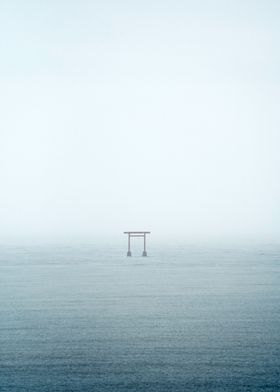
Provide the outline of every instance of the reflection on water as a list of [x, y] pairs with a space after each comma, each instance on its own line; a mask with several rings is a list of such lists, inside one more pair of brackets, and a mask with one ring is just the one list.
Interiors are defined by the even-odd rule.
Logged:
[[56, 392], [83, 391], [234, 391], [279, 391], [280, 385], [280, 248], [271, 247], [248, 249], [206, 249], [193, 247], [153, 250], [153, 256], [146, 258], [137, 257], [127, 258], [117, 249], [82, 245], [70, 247], [9, 247], [1, 246], [0, 252], [0, 391]]

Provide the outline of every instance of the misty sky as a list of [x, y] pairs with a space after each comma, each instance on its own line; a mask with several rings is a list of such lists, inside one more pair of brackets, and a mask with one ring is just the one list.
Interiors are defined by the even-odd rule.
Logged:
[[0, 7], [0, 38], [1, 42], [0, 85], [1, 114], [0, 119], [0, 241], [21, 238], [103, 238], [122, 235], [122, 230], [151, 230], [156, 239], [179, 238], [187, 241], [214, 240], [238, 240], [277, 241], [280, 231], [280, 135], [279, 131], [280, 39], [280, 2], [276, 0], [207, 0], [92, 1], [88, 0], [2, 0]]

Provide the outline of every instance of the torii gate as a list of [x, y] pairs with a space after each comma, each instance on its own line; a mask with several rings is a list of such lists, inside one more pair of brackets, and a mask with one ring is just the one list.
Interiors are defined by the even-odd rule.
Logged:
[[150, 234], [152, 232], [146, 231], [127, 231], [123, 233], [126, 234], [128, 234], [128, 247], [127, 256], [132, 256], [131, 250], [130, 247], [130, 238], [133, 237], [143, 237], [144, 241], [144, 249], [142, 255], [143, 257], [147, 256], [146, 245], [146, 234]]

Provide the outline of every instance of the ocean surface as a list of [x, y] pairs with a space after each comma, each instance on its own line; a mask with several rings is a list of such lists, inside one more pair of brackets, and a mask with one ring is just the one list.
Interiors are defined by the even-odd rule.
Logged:
[[125, 256], [125, 248], [84, 244], [72, 246], [0, 246], [0, 392], [83, 392], [145, 391], [149, 392], [218, 391], [280, 391], [280, 247], [273, 246], [222, 248], [192, 246], [178, 247], [154, 247], [147, 258], [142, 258], [137, 250], [130, 259]]

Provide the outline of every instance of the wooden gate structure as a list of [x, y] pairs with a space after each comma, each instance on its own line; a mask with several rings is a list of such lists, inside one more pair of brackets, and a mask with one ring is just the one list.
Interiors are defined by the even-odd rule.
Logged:
[[144, 241], [144, 247], [143, 251], [142, 256], [146, 257], [147, 256], [146, 243], [146, 234], [150, 234], [152, 232], [146, 231], [127, 231], [123, 233], [128, 235], [128, 247], [127, 256], [132, 256], [131, 249], [131, 238], [134, 237], [142, 237]]

